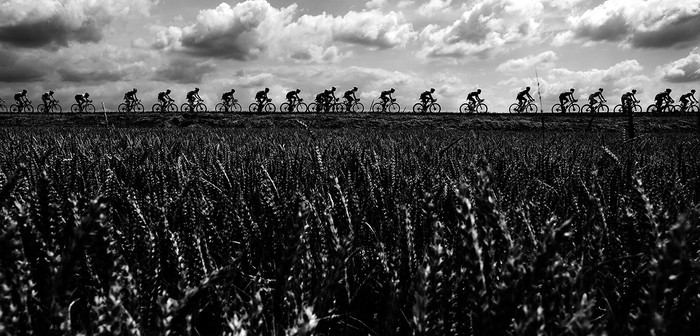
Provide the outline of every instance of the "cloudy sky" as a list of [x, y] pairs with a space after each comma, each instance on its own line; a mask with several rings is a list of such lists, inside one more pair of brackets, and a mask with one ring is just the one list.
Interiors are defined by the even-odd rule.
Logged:
[[364, 102], [372, 102], [381, 90], [394, 87], [403, 106], [413, 105], [421, 91], [434, 86], [445, 110], [454, 110], [470, 91], [480, 87], [492, 110], [505, 110], [516, 94], [525, 85], [536, 87], [535, 68], [539, 73], [542, 93], [547, 111], [560, 91], [575, 87], [580, 95], [604, 86], [609, 100], [617, 102], [622, 92], [636, 87], [645, 103], [665, 87], [674, 88], [674, 96], [700, 85], [700, 0], [358, 0], [250, 0], [244, 1], [196, 0], [0, 0], [0, 96], [8, 100], [14, 92], [26, 88], [37, 105], [40, 93], [52, 88], [64, 102], [79, 92], [89, 91], [96, 101], [114, 107], [126, 91], [136, 86], [146, 106], [153, 104], [156, 93], [170, 87], [176, 100], [181, 101], [188, 90], [198, 86], [212, 106], [222, 92], [234, 87], [245, 107], [256, 91], [267, 86], [278, 104], [288, 90], [300, 88], [306, 100], [333, 84], [343, 91], [357, 84]]

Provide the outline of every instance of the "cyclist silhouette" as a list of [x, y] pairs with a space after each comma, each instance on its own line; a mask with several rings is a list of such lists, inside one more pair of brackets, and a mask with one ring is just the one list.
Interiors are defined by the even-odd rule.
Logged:
[[575, 91], [572, 87], [569, 91], [561, 93], [559, 96], [559, 100], [561, 105], [561, 109], [562, 109], [561, 113], [565, 113], [566, 111], [566, 105], [564, 105], [568, 102], [576, 102], [576, 99], [572, 96]]
[[300, 89], [296, 89], [291, 91], [286, 94], [286, 98], [289, 104], [290, 112], [294, 107], [297, 102], [301, 101], [301, 99], [298, 94], [302, 91]]
[[169, 103], [175, 101], [168, 95], [172, 92], [171, 91], [170, 89], [166, 89], [166, 91], [160, 92], [157, 97], [160, 104], [164, 107], [168, 106]]
[[516, 98], [518, 102], [520, 107], [521, 112], [522, 110], [526, 105], [528, 103], [531, 101], [535, 101], [534, 100], [530, 94], [530, 92], [529, 94], [531, 88], [529, 86], [523, 91], [519, 92]]
[[45, 107], [45, 112], [50, 109], [51, 103], [55, 102], [56, 101], [54, 97], [53, 98], [54, 91], [49, 91], [44, 93], [43, 93], [41, 97], [43, 103]]
[[434, 87], [429, 90], [424, 92], [420, 95], [421, 104], [422, 103], [424, 107], [428, 106], [428, 104], [435, 102], [435, 100], [432, 95], [435, 91]]
[[689, 93], [685, 94], [680, 97], [681, 106], [681, 110], [685, 112], [689, 103], [692, 102], [698, 103], [698, 101], [694, 96], [694, 95], [696, 91], [695, 89], [692, 89]]
[[393, 88], [389, 89], [391, 90], [381, 92], [380, 97], [380, 98], [382, 101], [383, 110], [385, 110], [388, 102], [394, 101], [393, 100], [392, 94], [395, 93], [395, 89]]
[[190, 91], [187, 93], [186, 98], [190, 106], [190, 109], [193, 110], [193, 107], [196, 100], [202, 100], [200, 96], [199, 95], [199, 88], [195, 88], [194, 90]]
[[224, 103], [228, 106], [233, 102], [234, 98], [233, 96], [236, 91], [234, 90], [236, 89], [231, 89], [231, 90], [222, 94], [221, 98]]
[[467, 101], [471, 103], [473, 107], [477, 107], [478, 104], [483, 101], [479, 96], [480, 95], [482, 91], [481, 89], [477, 89], [476, 91], [469, 93], [467, 97]]
[[630, 92], [627, 92], [621, 96], [621, 102], [623, 109], [623, 113], [630, 113], [632, 112], [632, 108], [638, 101], [635, 96], [635, 95], [637, 91], [638, 90], [634, 89]]
[[89, 102], [89, 93], [85, 92], [87, 93], [81, 94], [77, 94], [74, 98], [78, 105], [82, 109], [83, 104]]
[[25, 104], [29, 104], [27, 97], [27, 91], [26, 89], [19, 92], [17, 92], [14, 96], [14, 98], [17, 103], [19, 110], [22, 111], [25, 106]]
[[351, 110], [350, 109], [353, 103], [357, 100], [358, 100], [355, 94], [358, 90], [358, 89], [359, 88], [355, 87], [353, 89], [349, 90], [344, 93], [343, 97], [346, 101], [347, 112]]
[[270, 90], [269, 88], [265, 88], [264, 90], [258, 92], [255, 97], [256, 101], [259, 106], [258, 110], [261, 111], [264, 104], [268, 102], [269, 98], [268, 99], [268, 94]]
[[128, 104], [126, 105], [131, 106], [138, 101], [138, 98], [136, 97], [137, 89], [135, 88], [132, 90], [127, 92], [124, 96], [124, 101]]
[[337, 87], [333, 87], [329, 90], [325, 90], [324, 92], [325, 98], [325, 106], [326, 110], [329, 110], [331, 106], [336, 100], [335, 94], [336, 88]]
[[670, 97], [670, 93], [673, 91], [669, 88], [662, 92], [660, 93], [655, 96], [656, 111], [657, 113], [661, 112], [662, 105], [666, 102], [672, 103], [673, 101], [674, 100]]
[[606, 100], [602, 94], [604, 90], [603, 88], [599, 88], [599, 90], [589, 96], [589, 104], [591, 107], [593, 111], [595, 111], [594, 107], [595, 107], [597, 103], [606, 101]]

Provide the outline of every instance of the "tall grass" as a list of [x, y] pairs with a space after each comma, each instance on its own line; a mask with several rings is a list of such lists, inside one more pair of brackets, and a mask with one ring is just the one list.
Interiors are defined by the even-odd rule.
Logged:
[[358, 131], [315, 132], [286, 130], [251, 131], [183, 130], [30, 130], [2, 129], [0, 141], [0, 334], [17, 335], [631, 335], [695, 335], [700, 328], [700, 141], [682, 136], [645, 137], [634, 141], [572, 134], [554, 134], [543, 140], [539, 134], [452, 134], [414, 131], [378, 133]]

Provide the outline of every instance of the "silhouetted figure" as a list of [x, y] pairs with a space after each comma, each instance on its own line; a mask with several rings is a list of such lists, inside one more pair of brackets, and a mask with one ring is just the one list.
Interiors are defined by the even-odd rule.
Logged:
[[669, 88], [662, 92], [660, 93], [655, 96], [655, 101], [656, 109], [655, 113], [659, 113], [662, 112], [662, 106], [666, 103], [673, 103], [673, 99], [671, 98], [670, 93], [673, 91]]
[[559, 95], [559, 99], [561, 107], [561, 113], [566, 113], [567, 106], [566, 105], [567, 102], [573, 102], [571, 103], [578, 101], [572, 96], [576, 89], [572, 88], [569, 91], [563, 92]]

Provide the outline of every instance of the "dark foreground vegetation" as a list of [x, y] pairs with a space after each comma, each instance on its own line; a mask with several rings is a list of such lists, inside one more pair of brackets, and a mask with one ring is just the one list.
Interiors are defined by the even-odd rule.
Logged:
[[0, 129], [0, 334], [15, 335], [663, 335], [697, 335], [700, 325], [700, 142], [691, 135], [648, 135], [636, 141], [573, 133], [500, 134], [406, 131], [202, 130]]

